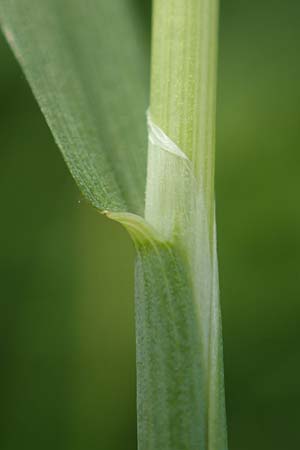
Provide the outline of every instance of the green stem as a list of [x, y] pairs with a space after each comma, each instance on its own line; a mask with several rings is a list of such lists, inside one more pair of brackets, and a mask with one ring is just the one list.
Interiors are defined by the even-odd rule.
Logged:
[[137, 386], [138, 442], [139, 450], [227, 450], [224, 391], [222, 343], [218, 285], [215, 226], [214, 183], [215, 98], [216, 86], [217, 0], [154, 0], [153, 20], [148, 162], [145, 210], [145, 220], [129, 214], [115, 214], [115, 218], [125, 225], [135, 240], [138, 254], [136, 269]]
[[197, 180], [202, 184], [208, 212], [210, 235], [212, 236], [214, 217], [214, 164], [215, 130], [216, 67], [217, 45], [218, 7], [218, 0], [154, 0], [153, 11], [151, 78], [151, 87], [150, 110], [154, 121], [182, 150], [191, 160]]

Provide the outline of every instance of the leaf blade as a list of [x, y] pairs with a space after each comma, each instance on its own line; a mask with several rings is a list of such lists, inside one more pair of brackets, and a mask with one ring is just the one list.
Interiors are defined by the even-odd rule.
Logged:
[[57, 143], [76, 181], [86, 197], [97, 208], [102, 210], [123, 211], [128, 210], [141, 214], [143, 210], [146, 166], [146, 135], [145, 114], [148, 98], [148, 61], [145, 43], [145, 34], [134, 24], [137, 19], [132, 3], [119, 0], [112, 2], [89, 0], [85, 3], [78, 0], [53, 1], [39, 0], [2, 0], [0, 7], [0, 17], [3, 30], [23, 69]]

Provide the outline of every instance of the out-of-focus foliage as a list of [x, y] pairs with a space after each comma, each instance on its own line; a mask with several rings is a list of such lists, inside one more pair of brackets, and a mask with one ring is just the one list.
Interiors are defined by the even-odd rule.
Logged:
[[[1, 231], [0, 277], [1, 281], [0, 312], [0, 345], [1, 359], [0, 382], [0, 448], [6, 450], [28, 449], [83, 450], [131, 450], [135, 449], [133, 295], [133, 251], [128, 237], [118, 225], [110, 223], [86, 206], [67, 171], [20, 70], [1, 38], [0, 109], [1, 149], [0, 153]], [[217, 205], [221, 291], [223, 308], [226, 381], [230, 450], [276, 450], [299, 447], [300, 353], [300, 295], [299, 278], [300, 254], [299, 167], [300, 117], [299, 4], [296, 0], [241, 1], [229, 0], [221, 4], [217, 160]], [[131, 0], [137, 9], [137, 19], [147, 38], [148, 22], [141, 2]], [[118, 283], [113, 282], [118, 273]]]
[[299, 205], [300, 185], [300, 126], [300, 61], [298, 56], [300, 48], [300, 3], [292, 0], [283, 3], [278, 0], [256, 1], [221, 1], [221, 29], [220, 40], [217, 169], [217, 213], [220, 271], [220, 285], [223, 308], [225, 352], [225, 368], [230, 450], [247, 449], [275, 450], [300, 447], [299, 427], [300, 375], [300, 288], [299, 284], [300, 262], [300, 209]]

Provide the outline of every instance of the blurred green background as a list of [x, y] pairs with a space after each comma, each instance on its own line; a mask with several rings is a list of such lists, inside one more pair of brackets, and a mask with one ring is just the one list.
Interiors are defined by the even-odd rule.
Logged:
[[[85, 203], [67, 170], [21, 72], [2, 37], [0, 47], [0, 197], [1, 211], [0, 234], [1, 249], [0, 258], [0, 450], [30, 449], [35, 450], [136, 450], [133, 281], [134, 251], [129, 238], [120, 226], [105, 219]], [[221, 5], [216, 186], [221, 294], [222, 299], [229, 440], [230, 450], [281, 450], [285, 448], [300, 448], [300, 282], [300, 148], [300, 5], [298, 1], [224, 0]], [[139, 24], [145, 28], [145, 38], [149, 37], [150, 3], [136, 0]]]

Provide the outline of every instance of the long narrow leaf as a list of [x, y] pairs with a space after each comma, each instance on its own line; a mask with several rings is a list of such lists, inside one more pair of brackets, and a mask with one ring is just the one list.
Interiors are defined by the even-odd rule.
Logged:
[[146, 51], [145, 34], [135, 23], [139, 20], [132, 1], [117, 0], [109, 1], [87, 0], [0, 0], [0, 17], [2, 28], [24, 71], [55, 138], [74, 177], [83, 192], [93, 205], [102, 210], [127, 210], [143, 213], [146, 162], [146, 135], [145, 116], [148, 100], [148, 77], [149, 57]]

